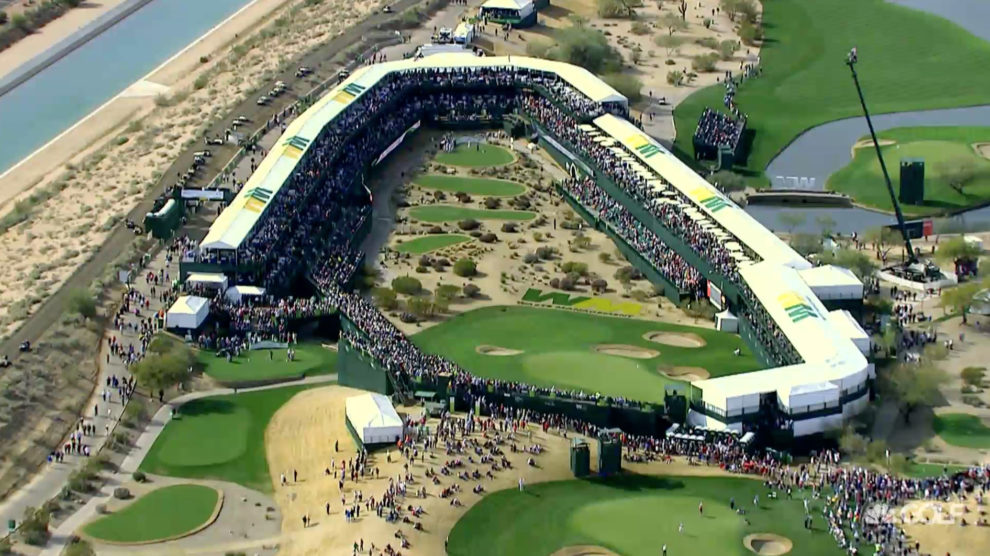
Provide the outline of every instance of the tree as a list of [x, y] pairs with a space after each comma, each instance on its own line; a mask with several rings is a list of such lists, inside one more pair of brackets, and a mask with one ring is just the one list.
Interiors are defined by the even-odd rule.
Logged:
[[43, 508], [39, 508], [27, 507], [24, 512], [24, 517], [18, 530], [19, 534], [25, 543], [35, 546], [44, 546], [50, 537], [49, 525], [50, 521], [50, 514]]
[[741, 191], [745, 189], [746, 185], [745, 179], [740, 175], [734, 172], [727, 170], [720, 170], [708, 176], [707, 181], [725, 192], [737, 191]]
[[391, 283], [392, 288], [398, 293], [408, 295], [414, 295], [420, 292], [422, 288], [422, 283], [416, 278], [408, 276], [401, 276], [393, 279]]
[[877, 269], [877, 266], [870, 257], [860, 251], [849, 249], [841, 249], [834, 253], [826, 252], [821, 255], [820, 260], [825, 264], [831, 264], [850, 269], [860, 280], [864, 280], [872, 276]]
[[678, 86], [682, 84], [684, 77], [684, 72], [677, 70], [673, 70], [667, 73], [667, 83], [674, 86]]
[[864, 241], [873, 245], [877, 256], [881, 261], [885, 262], [891, 248], [902, 240], [900, 232], [890, 227], [879, 227], [869, 229], [865, 231], [863, 237]]
[[961, 236], [941, 242], [935, 253], [935, 258], [941, 263], [955, 263], [960, 261], [971, 262], [975, 261], [981, 256], [982, 252], [981, 248], [976, 244], [968, 242]]
[[183, 344], [176, 343], [167, 353], [152, 353], [131, 367], [131, 371], [139, 385], [152, 391], [157, 390], [163, 390], [182, 383], [188, 378], [190, 368], [196, 365], [196, 357], [189, 348]]
[[686, 42], [686, 38], [672, 35], [659, 35], [654, 38], [654, 42], [657, 46], [665, 49], [668, 57], [672, 56], [676, 50]]
[[423, 297], [412, 297], [406, 300], [406, 309], [419, 319], [424, 319], [433, 316], [435, 313], [435, 305], [429, 298]]
[[791, 235], [790, 245], [799, 253], [804, 257], [813, 254], [822, 252], [822, 242], [820, 237], [814, 234], [800, 233]]
[[597, 13], [601, 18], [610, 19], [625, 18], [633, 15], [634, 11], [621, 0], [596, 0]]
[[913, 410], [919, 407], [935, 405], [941, 398], [940, 388], [948, 379], [947, 374], [931, 362], [923, 359], [917, 363], [901, 363], [895, 366], [890, 373], [889, 380], [893, 391], [903, 406], [905, 423], [910, 423], [910, 416]]
[[823, 237], [828, 237], [833, 233], [836, 226], [836, 221], [831, 217], [827, 215], [823, 215], [815, 218], [815, 221], [819, 228]]
[[843, 430], [838, 442], [841, 452], [853, 457], [863, 456], [866, 452], [868, 442], [866, 438], [856, 432], [852, 426], [847, 425]]
[[585, 68], [594, 73], [601, 74], [617, 72], [622, 68], [622, 57], [610, 44], [607, 38], [602, 32], [580, 24], [574, 24], [569, 27], [558, 30], [554, 33], [555, 44], [548, 49], [545, 54], [550, 59], [567, 62]]
[[456, 298], [461, 290], [458, 286], [450, 284], [444, 284], [438, 286], [436, 290], [436, 298], [450, 301]]
[[453, 268], [453, 272], [457, 275], [463, 277], [469, 277], [474, 276], [477, 272], [476, 264], [470, 258], [462, 258], [455, 262]]
[[961, 195], [964, 195], [964, 188], [972, 182], [977, 176], [977, 168], [974, 160], [970, 157], [954, 157], [936, 163], [933, 169], [935, 174], [941, 176], [951, 188]]
[[[642, 98], [641, 92], [643, 85], [641, 81], [633, 75], [621, 73], [611, 73], [603, 76], [603, 80], [628, 99], [630, 103], [634, 103]], [[634, 58], [633, 63], [638, 63]], [[639, 52], [637, 49], [632, 52]]]
[[85, 288], [74, 288], [69, 292], [67, 302], [67, 309], [72, 313], [80, 315], [85, 319], [90, 319], [95, 318], [97, 311], [96, 303], [92, 294]]
[[658, 20], [661, 27], [666, 28], [668, 32], [668, 36], [673, 36], [675, 32], [681, 31], [687, 28], [686, 22], [675, 14], [671, 13], [666, 13]]
[[707, 54], [696, 55], [692, 60], [692, 69], [699, 72], [714, 72], [717, 68], [717, 62], [719, 59], [719, 55], [714, 53]]
[[681, 0], [678, 6], [678, 12], [680, 13], [682, 21], [686, 21], [686, 14], [688, 9], [688, 5], [686, 0]]
[[744, 21], [741, 25], [739, 31], [739, 36], [743, 43], [752, 46], [763, 39], [763, 30], [761, 26]]
[[718, 51], [719, 57], [723, 60], [730, 60], [738, 49], [739, 47], [739, 42], [732, 40], [723, 40], [718, 45]]
[[377, 287], [372, 290], [372, 296], [377, 306], [385, 311], [397, 309], [398, 305], [397, 293], [393, 289], [384, 287]]
[[738, 18], [744, 22], [755, 23], [758, 16], [758, 11], [752, 0], [720, 0], [721, 9], [729, 15], [731, 21], [735, 22]]
[[802, 225], [806, 222], [806, 216], [804, 213], [794, 212], [782, 212], [778, 214], [778, 220], [787, 230], [789, 234], [792, 234], [796, 228]]
[[954, 313], [961, 313], [963, 325], [967, 323], [967, 315], [970, 308], [974, 303], [977, 295], [985, 289], [990, 287], [990, 278], [981, 282], [969, 282], [957, 285], [958, 286], [943, 289], [940, 297], [939, 304], [944, 310], [952, 309]]
[[5, 11], [0, 10], [0, 25], [6, 24], [8, 20], [8, 16]]

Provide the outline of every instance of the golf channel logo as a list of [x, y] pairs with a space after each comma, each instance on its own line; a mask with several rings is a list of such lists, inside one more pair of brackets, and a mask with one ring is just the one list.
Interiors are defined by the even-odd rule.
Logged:
[[964, 504], [958, 503], [945, 503], [929, 501], [922, 501], [910, 504], [899, 509], [882, 502], [870, 505], [864, 512], [863, 519], [866, 524], [875, 525], [894, 523], [906, 525], [957, 525], [965, 518], [966, 508]]

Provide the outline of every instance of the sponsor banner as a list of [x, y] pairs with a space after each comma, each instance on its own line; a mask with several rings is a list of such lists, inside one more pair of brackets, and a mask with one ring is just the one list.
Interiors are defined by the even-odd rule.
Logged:
[[711, 281], [707, 281], [707, 294], [709, 299], [712, 304], [720, 310], [724, 309], [723, 299], [723, 295], [721, 290], [715, 285]]
[[797, 323], [808, 318], [822, 319], [822, 317], [810, 303], [794, 291], [788, 291], [778, 296], [778, 300], [789, 316], [793, 323]]
[[218, 200], [223, 200], [225, 191], [218, 189], [212, 189], [208, 190], [204, 189], [190, 189], [184, 188], [181, 192], [181, 197], [184, 199]]
[[630, 316], [637, 316], [641, 314], [643, 307], [638, 303], [622, 301], [617, 302], [606, 298], [577, 295], [572, 295], [568, 293], [555, 291], [545, 291], [535, 288], [529, 288], [520, 301], [537, 305], [548, 305], [556, 307], [574, 309], [594, 312], [618, 314]]
[[408, 134], [412, 133], [421, 126], [421, 122], [417, 121], [382, 152], [377, 159], [373, 162], [373, 166], [377, 166], [379, 164], [404, 141]]

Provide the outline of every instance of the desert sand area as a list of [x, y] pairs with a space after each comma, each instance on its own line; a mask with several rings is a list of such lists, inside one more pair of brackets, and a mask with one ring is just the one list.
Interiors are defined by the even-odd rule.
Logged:
[[[977, 525], [978, 520], [988, 520], [986, 506], [978, 503], [973, 497], [966, 500], [955, 499], [950, 503], [939, 501], [921, 501], [913, 502], [895, 512], [895, 519], [907, 518], [908, 522], [900, 523], [901, 528], [913, 539], [920, 544], [925, 552], [933, 554], [990, 554], [990, 527]], [[953, 515], [947, 514], [956, 504], [960, 504], [959, 508], [964, 509], [964, 513]], [[940, 508], [944, 512], [940, 515]]]
[[126, 1], [127, 0], [89, 0], [82, 6], [72, 9], [0, 52], [0, 79], [24, 63], [70, 35], [92, 21]]
[[[0, 235], [2, 290], [0, 294], [0, 337], [7, 336], [93, 252], [112, 229], [144, 196], [179, 153], [199, 139], [206, 128], [291, 59], [343, 31], [374, 9], [378, 3], [329, 0], [312, 6], [303, 0], [257, 0], [82, 122], [19, 167], [0, 177], [0, 218], [18, 210], [24, 213], [23, 221]], [[41, 201], [20, 203], [32, 195], [39, 195]], [[257, 32], [269, 29], [263, 38]]]
[[[307, 390], [295, 396], [275, 414], [266, 431], [266, 452], [276, 500], [283, 517], [282, 527], [283, 539], [279, 553], [287, 556], [349, 553], [354, 543], [363, 539], [366, 551], [372, 542], [380, 551], [388, 542], [398, 549], [396, 530], [401, 530], [412, 546], [402, 554], [435, 555], [444, 554], [444, 540], [458, 519], [487, 493], [517, 487], [520, 477], [528, 484], [573, 478], [569, 465], [569, 445], [574, 433], [565, 438], [552, 429], [547, 433], [532, 423], [509, 440], [521, 450], [513, 453], [505, 442], [501, 447], [512, 468], [493, 472], [493, 477], [484, 476], [491, 466], [464, 461], [464, 465], [453, 469], [454, 473], [480, 471], [485, 492], [476, 495], [467, 489], [475, 481], [458, 481], [456, 477], [439, 475], [439, 485], [424, 476], [427, 470], [438, 471], [445, 461], [456, 456], [446, 456], [440, 448], [409, 463], [408, 472], [412, 474], [402, 506], [421, 506], [426, 511], [420, 519], [424, 531], [415, 531], [410, 524], [386, 522], [361, 505], [362, 517], [346, 524], [341, 499], [346, 498], [346, 507], [354, 507], [355, 492], [360, 490], [366, 502], [372, 496], [379, 500], [391, 479], [403, 476], [405, 461], [395, 449], [374, 451], [370, 456], [368, 468], [379, 470], [379, 478], [361, 478], [355, 483], [347, 481], [342, 492], [338, 490], [338, 479], [324, 474], [332, 460], [339, 470], [342, 461], [354, 458], [357, 452], [345, 425], [344, 399], [363, 392], [335, 385]], [[678, 458], [674, 463], [641, 463], [623, 462], [623, 467], [634, 473], [705, 476], [732, 476], [717, 467], [690, 465]], [[450, 498], [439, 498], [438, 492], [453, 482], [464, 489], [454, 495], [462, 506], [452, 506]], [[422, 407], [395, 407], [401, 416], [421, 417]], [[543, 452], [535, 456], [522, 449], [538, 444]], [[597, 443], [589, 441], [592, 462], [597, 458]], [[427, 498], [419, 498], [413, 493], [425, 487]], [[428, 419], [429, 430], [434, 431], [439, 420]], [[301, 520], [305, 514], [313, 524], [304, 528]], [[298, 472], [299, 481], [292, 482], [293, 471]], [[483, 442], [482, 435], [476, 432], [471, 436]], [[283, 472], [287, 477], [286, 485], [280, 484]], [[536, 466], [526, 464], [531, 456]], [[333, 451], [338, 440], [340, 452]], [[326, 515], [327, 502], [332, 510]]]

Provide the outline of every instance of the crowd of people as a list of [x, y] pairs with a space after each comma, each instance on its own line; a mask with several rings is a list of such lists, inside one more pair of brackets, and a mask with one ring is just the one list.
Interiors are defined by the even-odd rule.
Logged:
[[699, 120], [693, 136], [693, 144], [696, 157], [702, 159], [713, 159], [717, 157], [720, 148], [728, 148], [734, 153], [738, 152], [739, 147], [746, 122], [744, 117], [734, 118], [728, 115], [706, 108]]

